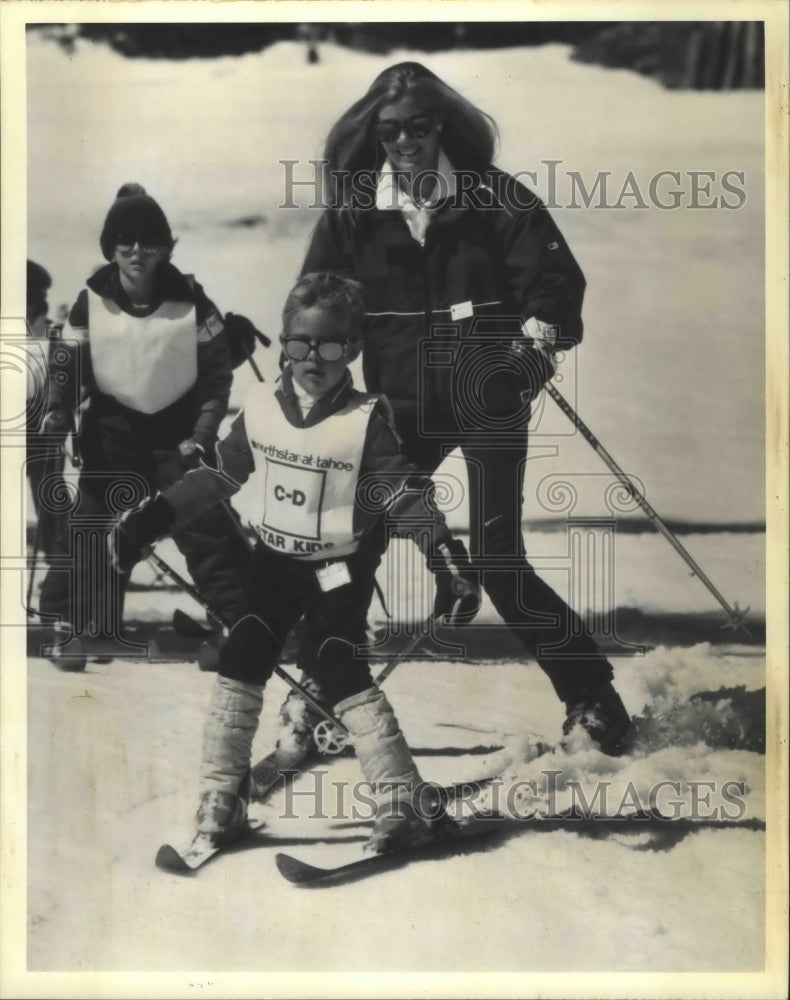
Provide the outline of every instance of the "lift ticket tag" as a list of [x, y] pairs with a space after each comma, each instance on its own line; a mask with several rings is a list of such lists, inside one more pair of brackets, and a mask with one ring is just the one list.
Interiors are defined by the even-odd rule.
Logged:
[[322, 591], [327, 592], [351, 582], [351, 578], [346, 561], [339, 560], [318, 568], [316, 571], [317, 578]]
[[474, 315], [473, 301], [469, 300], [461, 303], [452, 304], [450, 308], [451, 318], [454, 321], [470, 317]]

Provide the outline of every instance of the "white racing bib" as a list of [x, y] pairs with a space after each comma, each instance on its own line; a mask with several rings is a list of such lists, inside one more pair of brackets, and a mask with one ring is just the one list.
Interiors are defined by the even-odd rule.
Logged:
[[376, 398], [357, 393], [345, 408], [312, 428], [297, 428], [288, 422], [271, 390], [265, 386], [257, 386], [248, 400], [244, 412], [245, 426], [256, 469], [243, 490], [252, 492], [244, 506], [255, 511], [252, 526], [265, 545], [292, 557], [312, 561], [345, 556], [357, 549], [353, 531], [353, 519], [360, 465], [367, 428]]
[[88, 289], [91, 364], [96, 383], [101, 392], [112, 396], [125, 406], [146, 414], [154, 414], [175, 402], [193, 387], [197, 378], [197, 325], [194, 305], [187, 302], [165, 302], [149, 317], [134, 317], [126, 313], [111, 300], [103, 298]]

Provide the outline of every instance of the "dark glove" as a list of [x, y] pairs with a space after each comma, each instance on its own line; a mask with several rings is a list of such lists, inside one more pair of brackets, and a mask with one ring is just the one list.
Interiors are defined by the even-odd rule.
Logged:
[[148, 498], [142, 501], [138, 507], [124, 513], [118, 520], [108, 534], [107, 542], [111, 564], [116, 571], [123, 573], [129, 572], [137, 561], [145, 557], [146, 551], [160, 538], [170, 533], [175, 520], [175, 513], [169, 502], [160, 495], [156, 499]]
[[49, 412], [44, 416], [40, 429], [40, 434], [64, 439], [73, 428], [73, 421], [70, 413], [63, 409], [56, 409]]
[[511, 341], [511, 350], [514, 357], [518, 358], [521, 369], [521, 379], [523, 387], [521, 393], [522, 401], [528, 402], [536, 398], [540, 393], [545, 383], [553, 377], [557, 368], [557, 364], [552, 353], [540, 346], [539, 342], [530, 342], [526, 337]]
[[269, 338], [258, 331], [252, 322], [244, 316], [228, 312], [225, 317], [224, 322], [231, 356], [232, 366], [234, 370], [251, 357], [255, 349], [257, 339], [265, 346], [269, 346], [271, 342]]
[[437, 621], [444, 618], [444, 624], [455, 625], [468, 623], [474, 618], [480, 608], [481, 598], [478, 575], [472, 568], [466, 548], [460, 541], [448, 536], [439, 541], [434, 547], [432, 567], [436, 580], [436, 590], [433, 613]]
[[189, 438], [179, 443], [178, 448], [184, 467], [189, 470], [197, 467], [205, 454], [205, 448], [193, 438]]

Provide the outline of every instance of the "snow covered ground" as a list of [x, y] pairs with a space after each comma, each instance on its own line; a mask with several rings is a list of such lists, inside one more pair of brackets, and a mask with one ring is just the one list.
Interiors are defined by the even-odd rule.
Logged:
[[[278, 876], [272, 859], [278, 845], [239, 851], [211, 862], [193, 879], [164, 874], [152, 867], [159, 843], [191, 827], [203, 712], [213, 678], [186, 664], [93, 664], [85, 675], [56, 675], [44, 660], [29, 661], [28, 916], [27, 968], [42, 971], [216, 971], [553, 972], [757, 972], [763, 967], [764, 754], [743, 747], [743, 732], [761, 725], [746, 695], [692, 703], [693, 692], [737, 687], [753, 693], [763, 686], [763, 659], [752, 647], [697, 647], [687, 650], [658, 648], [641, 660], [618, 664], [618, 682], [629, 710], [640, 712], [645, 699], [670, 722], [656, 748], [615, 761], [585, 746], [571, 754], [504, 769], [503, 801], [518, 781], [536, 780], [540, 798], [552, 771], [560, 771], [557, 803], [567, 806], [568, 782], [577, 779], [587, 800], [607, 781], [609, 810], [631, 812], [634, 793], [647, 806], [650, 789], [659, 787], [658, 806], [690, 823], [646, 822], [642, 825], [566, 823], [559, 831], [536, 818], [454, 857], [414, 862], [410, 867], [330, 890], [297, 890]], [[474, 777], [502, 760], [493, 754], [457, 756], [464, 748], [499, 746], [529, 732], [553, 737], [561, 723], [560, 705], [534, 664], [416, 661], [399, 666], [385, 683], [426, 779], [443, 782]], [[332, 864], [360, 845], [366, 829], [353, 821], [351, 787], [359, 778], [353, 757], [331, 763], [324, 777], [306, 777], [263, 810], [283, 848], [316, 863]], [[264, 752], [285, 685], [272, 682], [256, 748]], [[729, 712], [732, 731], [705, 738], [705, 712], [719, 721]], [[338, 808], [335, 789], [345, 781], [344, 800]], [[515, 804], [516, 815], [529, 816], [529, 804]], [[723, 799], [727, 785], [740, 804]]]
[[[492, 628], [484, 655], [415, 659], [400, 665], [385, 684], [426, 779], [444, 782], [500, 771], [507, 790], [557, 771], [557, 804], [607, 788], [609, 808], [649, 803], [651, 788], [676, 821], [565, 823], [523, 818], [546, 802], [514, 797], [506, 803], [522, 820], [457, 853], [332, 889], [298, 890], [281, 879], [273, 866], [274, 847], [258, 846], [217, 859], [191, 880], [161, 873], [152, 866], [157, 846], [191, 824], [204, 709], [213, 678], [189, 662], [113, 661], [69, 676], [34, 654], [27, 661], [27, 713], [23, 690], [10, 726], [27, 726], [27, 899], [17, 942], [36, 995], [138, 995], [134, 974], [146, 974], [145, 995], [281, 996], [519, 996], [544, 995], [684, 995], [706, 985], [713, 995], [761, 995], [766, 940], [766, 825], [775, 791], [766, 784], [763, 733], [766, 665], [763, 641], [725, 633], [692, 637], [719, 605], [649, 525], [644, 534], [618, 535], [610, 591], [570, 590], [580, 610], [640, 609], [654, 616], [645, 654], [616, 659], [617, 683], [629, 710], [641, 719], [635, 751], [614, 762], [579, 742], [567, 755], [526, 760], [524, 736], [557, 737], [563, 712], [540, 669], [510, 651], [487, 604], [478, 623]], [[568, 385], [583, 417], [665, 517], [722, 528], [681, 538], [730, 601], [750, 606], [760, 629], [766, 615], [763, 532], [732, 534], [726, 526], [763, 521], [763, 433], [762, 94], [670, 94], [644, 78], [571, 63], [566, 48], [416, 56], [498, 118], [504, 168], [535, 170], [537, 191], [549, 197], [549, 160], [560, 161], [558, 202], [567, 202], [568, 171], [579, 170], [589, 186], [598, 170], [610, 170], [616, 192], [630, 169], [645, 189], [658, 170], [678, 170], [687, 196], [690, 170], [742, 171], [748, 198], [739, 210], [556, 209], [555, 214], [588, 276], [587, 337]], [[123, 60], [105, 48], [80, 46], [72, 57], [32, 36], [28, 48], [28, 255], [52, 270], [52, 306], [72, 300], [98, 256], [97, 232], [119, 183], [138, 179], [163, 203], [178, 234], [176, 264], [199, 277], [223, 310], [246, 313], [263, 329], [276, 334], [282, 299], [299, 266], [312, 213], [280, 209], [283, 159], [315, 156], [330, 122], [386, 65], [414, 54], [368, 55], [322, 47], [320, 64], [307, 67], [301, 48], [285, 44], [243, 58], [175, 63]], [[528, 468], [530, 552], [555, 588], [568, 590], [585, 575], [571, 568], [562, 517], [611, 514], [602, 499], [606, 468], [549, 403], [539, 425], [551, 452]], [[293, 791], [322, 790], [325, 819], [311, 818], [315, 794], [261, 806], [273, 835], [297, 855], [325, 864], [359, 846], [366, 829], [336, 803], [337, 788], [358, 780], [354, 758], [338, 758]], [[166, 624], [181, 598], [149, 588], [150, 570], [140, 567], [127, 611], [134, 622]], [[580, 496], [572, 513], [540, 500], [552, 476], [572, 480]], [[255, 751], [267, 750], [284, 684], [268, 688]], [[24, 638], [6, 629], [6, 671], [24, 678]], [[691, 622], [692, 639], [680, 643], [661, 630], [673, 614]], [[423, 589], [386, 568], [383, 575], [412, 596]], [[259, 349], [256, 359], [269, 377], [277, 359]], [[65, 973], [89, 974], [67, 987], [58, 980]], [[241, 369], [235, 399], [254, 376]], [[713, 973], [732, 974], [717, 994]], [[266, 219], [258, 225], [233, 224], [256, 214]]]
[[[206, 866], [194, 880], [158, 873], [151, 863], [159, 843], [191, 828], [203, 717], [212, 678], [190, 663], [127, 661], [90, 665], [86, 675], [58, 675], [45, 659], [28, 659], [29, 969], [288, 971], [464, 971], [470, 973], [759, 971], [764, 949], [765, 752], [764, 741], [765, 658], [763, 645], [723, 631], [712, 641], [661, 645], [615, 660], [618, 688], [641, 730], [635, 750], [615, 761], [579, 741], [570, 753], [530, 760], [524, 737], [556, 740], [564, 713], [537, 665], [515, 659], [493, 611], [486, 603], [476, 625], [490, 630], [471, 642], [468, 657], [441, 651], [400, 664], [385, 684], [426, 780], [446, 783], [494, 773], [502, 776], [496, 804], [520, 822], [455, 854], [333, 889], [299, 890], [279, 878], [273, 856], [281, 848], [320, 865], [339, 863], [359, 849], [369, 812], [353, 797], [358, 775], [354, 758], [333, 760], [253, 812], [265, 817], [276, 843], [233, 853]], [[150, 589], [152, 571], [139, 566], [128, 608], [130, 621], [168, 623], [175, 606], [201, 616], [185, 597]], [[629, 598], [650, 608], [650, 584], [641, 570], [645, 553], [660, 555], [652, 535], [621, 538], [618, 570], [630, 575], [614, 605], [627, 608]], [[669, 566], [665, 572], [676, 584], [653, 594], [653, 612], [685, 611], [701, 625], [710, 600], [697, 580], [684, 588], [681, 569]], [[597, 793], [611, 822], [569, 822], [558, 828], [542, 818], [547, 811], [593, 801]], [[267, 690], [255, 757], [267, 752], [285, 686], [275, 679]], [[650, 803], [677, 821], [651, 820], [627, 825], [621, 817]], [[761, 536], [733, 536], [743, 565], [759, 553]], [[420, 600], [400, 593], [393, 603], [418, 615]], [[423, 574], [415, 572], [406, 592], [426, 596]], [[162, 544], [164, 558], [182, 568], [173, 546]], [[764, 616], [756, 578], [754, 620]], [[388, 559], [406, 565], [401, 541]], [[524, 798], [525, 782], [534, 782], [535, 793]], [[375, 606], [371, 620], [382, 625], [382, 612]], [[440, 636], [463, 644], [463, 633]], [[382, 580], [396, 579], [385, 566]]]

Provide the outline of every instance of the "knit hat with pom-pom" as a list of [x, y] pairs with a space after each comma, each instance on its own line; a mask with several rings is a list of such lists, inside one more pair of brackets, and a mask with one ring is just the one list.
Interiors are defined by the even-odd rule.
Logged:
[[105, 259], [111, 260], [119, 234], [128, 234], [138, 236], [152, 244], [172, 247], [173, 239], [168, 220], [158, 203], [148, 195], [143, 187], [136, 183], [126, 183], [119, 189], [116, 198], [107, 215], [100, 238], [100, 246]]

